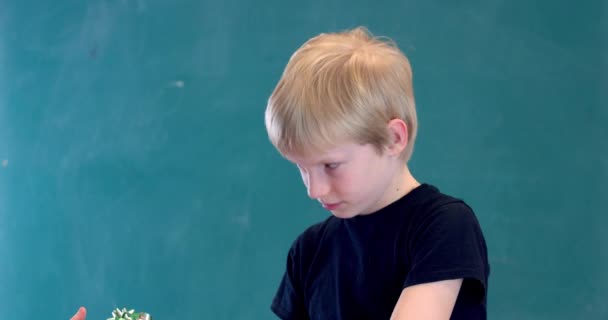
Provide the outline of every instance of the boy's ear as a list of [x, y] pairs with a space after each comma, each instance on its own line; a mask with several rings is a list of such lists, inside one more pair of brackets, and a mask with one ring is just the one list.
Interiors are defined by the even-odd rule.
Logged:
[[399, 119], [393, 119], [388, 122], [387, 127], [389, 134], [389, 143], [386, 148], [388, 153], [391, 155], [399, 156], [406, 147], [408, 143], [408, 131], [407, 124], [403, 120]]

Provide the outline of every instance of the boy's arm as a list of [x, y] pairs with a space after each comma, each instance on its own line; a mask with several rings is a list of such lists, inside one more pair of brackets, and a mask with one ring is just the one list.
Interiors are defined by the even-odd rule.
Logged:
[[463, 281], [462, 279], [454, 279], [421, 284], [407, 287], [403, 290], [391, 316], [391, 320], [401, 320], [405, 319], [410, 320], [422, 319], [429, 320], [449, 320]]

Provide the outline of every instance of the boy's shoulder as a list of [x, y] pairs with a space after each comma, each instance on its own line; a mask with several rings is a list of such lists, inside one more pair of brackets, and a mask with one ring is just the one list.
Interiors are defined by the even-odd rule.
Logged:
[[434, 186], [429, 184], [422, 184], [419, 188], [422, 192], [415, 198], [417, 202], [412, 204], [411, 210], [412, 216], [409, 222], [415, 226], [426, 225], [430, 223], [438, 222], [447, 224], [455, 229], [469, 225], [479, 228], [479, 222], [473, 209], [464, 199], [444, 193]]
[[424, 195], [419, 196], [419, 208], [418, 212], [422, 214], [436, 213], [440, 211], [446, 211], [461, 210], [473, 212], [473, 210], [466, 201], [461, 198], [442, 192], [435, 186], [428, 184], [422, 184], [421, 186], [426, 190]]
[[425, 220], [431, 217], [445, 213], [469, 212], [474, 215], [472, 208], [461, 198], [442, 192], [439, 188], [434, 185], [427, 183], [422, 183], [403, 197], [381, 210], [381, 214], [369, 220], [382, 220], [390, 222], [401, 222], [409, 224], [415, 224], [421, 220]]

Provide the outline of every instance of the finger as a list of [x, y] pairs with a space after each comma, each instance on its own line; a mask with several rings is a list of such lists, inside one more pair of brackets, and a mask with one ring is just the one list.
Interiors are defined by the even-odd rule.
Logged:
[[86, 308], [84, 307], [80, 307], [76, 314], [70, 319], [73, 320], [85, 320], [86, 318]]

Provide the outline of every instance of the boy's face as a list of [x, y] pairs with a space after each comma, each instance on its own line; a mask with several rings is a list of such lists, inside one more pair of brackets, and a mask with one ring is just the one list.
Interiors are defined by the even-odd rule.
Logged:
[[390, 203], [388, 188], [394, 185], [398, 171], [398, 165], [401, 161], [396, 157], [384, 152], [381, 156], [372, 145], [362, 145], [354, 143], [345, 143], [320, 154], [303, 156], [285, 155], [285, 158], [297, 165], [310, 197], [317, 200], [337, 218], [347, 218], [372, 213], [382, 208]]

